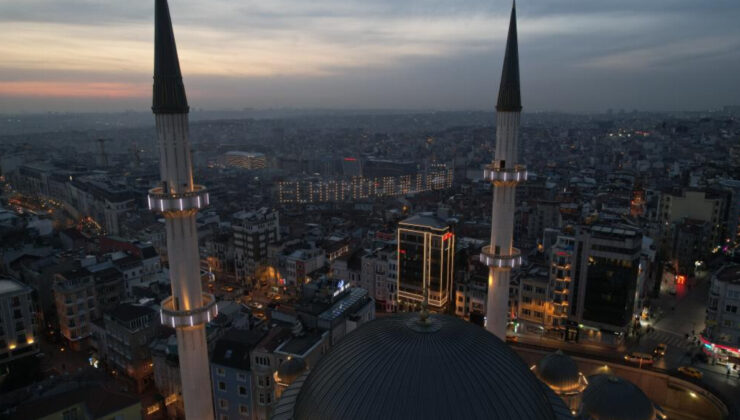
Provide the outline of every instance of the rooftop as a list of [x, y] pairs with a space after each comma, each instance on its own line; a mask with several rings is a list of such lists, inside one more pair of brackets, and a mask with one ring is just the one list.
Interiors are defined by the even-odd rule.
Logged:
[[284, 343], [275, 350], [277, 351], [294, 355], [301, 356], [305, 355], [308, 351], [321, 341], [323, 335], [318, 333], [311, 333], [298, 337], [294, 337]]
[[740, 284], [740, 265], [736, 265], [727, 265], [721, 268], [715, 275], [718, 280], [724, 282], [729, 282], [735, 284]]
[[435, 216], [428, 214], [418, 214], [410, 217], [400, 222], [399, 225], [406, 225], [426, 227], [438, 230], [444, 230], [449, 228], [449, 225], [444, 221], [440, 219]]
[[123, 323], [127, 323], [138, 318], [154, 314], [156, 312], [149, 307], [125, 303], [119, 305], [107, 313], [108, 316], [117, 321]]
[[24, 284], [18, 281], [11, 279], [0, 279], [0, 295], [13, 294], [30, 291], [30, 288]]

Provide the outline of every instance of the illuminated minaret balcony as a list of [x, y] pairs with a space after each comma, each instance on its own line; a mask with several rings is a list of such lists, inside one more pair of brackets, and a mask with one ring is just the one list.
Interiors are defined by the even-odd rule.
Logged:
[[173, 328], [184, 327], [192, 327], [201, 324], [207, 323], [214, 319], [218, 314], [218, 307], [214, 296], [203, 292], [202, 297], [202, 306], [194, 308], [190, 310], [177, 310], [175, 298], [171, 296], [165, 299], [161, 305], [161, 324], [169, 326]]
[[516, 248], [512, 248], [510, 254], [502, 254], [494, 249], [490, 246], [485, 246], [480, 255], [480, 262], [494, 269], [513, 269], [521, 266], [522, 262], [522, 258], [520, 250]]
[[495, 161], [484, 168], [484, 180], [491, 182], [495, 185], [505, 186], [503, 185], [514, 186], [520, 182], [526, 181], [529, 176], [525, 165], [515, 165], [512, 167], [505, 167], [505, 161], [500, 161]]
[[166, 193], [162, 187], [151, 188], [148, 193], [148, 206], [149, 210], [160, 213], [197, 211], [206, 207], [210, 204], [210, 197], [207, 188], [201, 185], [194, 185], [193, 190], [183, 193]]

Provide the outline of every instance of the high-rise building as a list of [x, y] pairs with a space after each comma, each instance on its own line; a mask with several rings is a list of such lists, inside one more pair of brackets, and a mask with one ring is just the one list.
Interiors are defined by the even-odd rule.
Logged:
[[200, 273], [200, 262], [195, 219], [197, 211], [209, 204], [209, 195], [205, 186], [194, 184], [189, 141], [188, 106], [180, 68], [167, 0], [155, 0], [155, 50], [153, 104], [160, 155], [161, 185], [149, 191], [148, 200], [150, 209], [163, 214], [166, 222], [167, 248], [169, 262], [172, 296], [162, 301], [161, 322], [176, 329], [179, 362], [186, 419], [213, 419], [212, 394], [204, 387], [210, 380], [205, 324], [217, 315], [217, 305], [213, 296], [202, 292]]
[[609, 345], [618, 344], [629, 332], [638, 309], [636, 304], [644, 271], [641, 267], [642, 245], [643, 236], [639, 230], [620, 225], [605, 226], [597, 225], [581, 229], [576, 236], [576, 257], [573, 278], [573, 295], [570, 307], [570, 320], [579, 324], [579, 341], [593, 341]]
[[450, 226], [445, 222], [431, 215], [421, 214], [409, 218], [400, 222], [397, 231], [397, 262], [397, 296], [400, 309], [414, 310], [424, 299], [424, 286], [428, 287], [429, 295], [429, 307], [433, 310], [445, 313], [451, 298], [455, 245], [455, 237]]
[[280, 241], [279, 215], [277, 211], [264, 207], [254, 211], [241, 211], [234, 214], [231, 224], [234, 238], [234, 262], [237, 279], [242, 279], [254, 275], [259, 263], [267, 259], [267, 245]]
[[6, 363], [17, 358], [24, 357], [38, 353], [39, 345], [37, 338], [36, 311], [32, 297], [33, 289], [24, 284], [12, 279], [2, 278], [0, 282], [0, 363]]
[[513, 247], [513, 238], [516, 184], [527, 179], [526, 167], [517, 164], [517, 147], [521, 108], [520, 85], [516, 20], [516, 11], [513, 5], [497, 105], [496, 139], [495, 156], [493, 162], [484, 169], [484, 179], [493, 183], [493, 198], [491, 232], [491, 242], [489, 246], [484, 247], [480, 257], [481, 261], [489, 267], [486, 325], [486, 329], [500, 338], [504, 340], [508, 316], [509, 283], [512, 269], [520, 266], [522, 260], [520, 251]]

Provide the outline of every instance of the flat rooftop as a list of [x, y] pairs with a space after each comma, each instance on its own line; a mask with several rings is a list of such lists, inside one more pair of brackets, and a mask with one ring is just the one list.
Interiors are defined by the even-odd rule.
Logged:
[[728, 282], [736, 284], [740, 284], [740, 265], [728, 265], [723, 267], [717, 272], [716, 277], [719, 281]]
[[0, 279], [0, 295], [15, 294], [21, 292], [29, 291], [31, 289], [24, 284], [18, 281], [11, 279]]
[[400, 225], [408, 225], [426, 227], [435, 229], [440, 230], [446, 229], [450, 226], [446, 222], [432, 215], [427, 215], [421, 214], [412, 216], [400, 222]]

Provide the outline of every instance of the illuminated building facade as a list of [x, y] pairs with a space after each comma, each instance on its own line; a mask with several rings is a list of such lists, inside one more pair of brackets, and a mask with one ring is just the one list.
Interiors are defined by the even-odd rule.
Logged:
[[740, 363], [740, 265], [725, 265], [712, 276], [707, 307], [706, 323], [706, 330], [700, 335], [704, 352], [715, 358], [721, 363]]
[[155, 0], [155, 48], [153, 104], [159, 148], [161, 181], [160, 186], [150, 190], [148, 197], [149, 208], [165, 217], [172, 296], [162, 301], [161, 322], [176, 329], [179, 362], [186, 419], [213, 419], [212, 395], [203, 388], [210, 380], [205, 324], [217, 315], [217, 307], [214, 296], [202, 293], [200, 273], [200, 262], [197, 238], [196, 215], [199, 210], [209, 204], [209, 194], [204, 186], [194, 184], [189, 141], [188, 105], [182, 78], [167, 0]]
[[480, 261], [489, 267], [488, 292], [486, 310], [486, 329], [501, 339], [505, 339], [505, 335], [509, 311], [508, 305], [511, 270], [521, 265], [522, 259], [520, 251], [513, 247], [513, 238], [515, 203], [515, 191], [517, 184], [527, 179], [526, 167], [517, 164], [517, 147], [520, 121], [521, 105], [517, 34], [515, 5], [512, 11], [497, 105], [496, 140], [495, 157], [493, 161], [484, 171], [484, 179], [493, 183], [493, 201], [490, 245], [484, 247], [480, 256]]
[[400, 309], [413, 310], [424, 300], [423, 292], [425, 284], [429, 291], [429, 305], [431, 309], [445, 313], [450, 300], [454, 265], [455, 237], [450, 226], [434, 216], [424, 214], [413, 216], [400, 222], [397, 231], [397, 271], [397, 296]]
[[0, 282], [0, 364], [23, 357], [39, 353], [39, 344], [37, 338], [36, 309], [32, 297], [33, 289], [15, 280], [2, 278]]
[[568, 322], [571, 307], [575, 308], [577, 294], [573, 294], [577, 283], [573, 281], [575, 268], [576, 250], [576, 242], [574, 237], [565, 235], [557, 236], [557, 241], [551, 250], [550, 261], [550, 300], [547, 313], [548, 322], [546, 324], [546, 329], [554, 331], [566, 338], [575, 340], [578, 329], [578, 323], [572, 324]]
[[236, 167], [249, 170], [265, 169], [267, 167], [267, 163], [265, 155], [261, 153], [234, 151], [230, 151], [225, 154], [225, 162], [227, 166]]
[[338, 202], [401, 196], [411, 194], [448, 189], [452, 187], [454, 173], [452, 169], [441, 168], [437, 167], [425, 172], [408, 175], [374, 177], [354, 176], [348, 179], [330, 180], [318, 179], [314, 180], [284, 181], [278, 183], [278, 199], [281, 204], [303, 204], [329, 202]]

